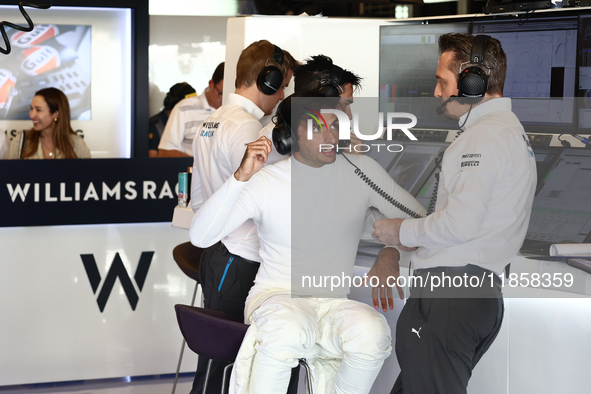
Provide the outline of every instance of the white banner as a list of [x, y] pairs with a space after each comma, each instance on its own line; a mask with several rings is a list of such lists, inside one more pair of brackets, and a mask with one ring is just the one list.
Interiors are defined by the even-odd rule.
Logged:
[[[9, 385], [173, 373], [176, 368], [182, 340], [174, 309], [176, 303], [191, 304], [195, 283], [180, 270], [172, 258], [172, 251], [175, 246], [189, 240], [186, 230], [171, 227], [170, 223], [37, 227], [0, 228], [0, 295], [3, 301], [0, 305], [0, 386]], [[181, 372], [195, 371], [197, 357], [188, 349], [184, 357]], [[82, 258], [95, 263], [94, 291]], [[102, 295], [104, 303], [102, 313], [97, 301]], [[135, 294], [136, 300], [135, 311], [132, 305]]]

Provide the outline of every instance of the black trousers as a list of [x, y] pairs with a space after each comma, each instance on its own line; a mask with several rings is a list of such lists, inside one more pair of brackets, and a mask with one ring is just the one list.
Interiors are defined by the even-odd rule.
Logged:
[[475, 366], [494, 341], [500, 329], [504, 312], [504, 308], [499, 277], [477, 266], [469, 265], [465, 267], [439, 267], [427, 270], [417, 270], [414, 275], [422, 277], [445, 274], [453, 278], [466, 275], [485, 279], [482, 287], [457, 288], [447, 289], [440, 287], [431, 289], [429, 284], [413, 287], [410, 297], [404, 307], [397, 322], [395, 350], [401, 371], [390, 394], [462, 394], [467, 392], [468, 381]]
[[[200, 283], [203, 291], [205, 308], [219, 311], [234, 315], [242, 321], [244, 317], [244, 309], [247, 296], [254, 283], [260, 264], [243, 258], [237, 255], [230, 253], [222, 243], [218, 242], [204, 251], [201, 258], [199, 270], [200, 276]], [[229, 363], [213, 360], [209, 376], [206, 393], [203, 392], [203, 388], [209, 359], [199, 357], [196, 374], [190, 394], [216, 394], [221, 392], [223, 370]], [[288, 393], [296, 393], [299, 373], [293, 374]]]

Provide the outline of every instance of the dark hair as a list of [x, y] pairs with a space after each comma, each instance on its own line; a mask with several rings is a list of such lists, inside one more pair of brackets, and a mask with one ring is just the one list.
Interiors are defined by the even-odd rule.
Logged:
[[[305, 64], [299, 66], [294, 73], [295, 92], [306, 92], [317, 91], [320, 87], [320, 81], [329, 79], [332, 71], [333, 63], [332, 59], [330, 57], [323, 55], [316, 55], [306, 60]], [[344, 89], [345, 84], [350, 83], [353, 87], [356, 90], [361, 87], [361, 77], [348, 70], [344, 70], [339, 82], [339, 86]]]
[[[274, 45], [266, 40], [261, 40], [251, 44], [245, 49], [241, 53], [237, 63], [236, 76], [236, 87], [243, 87], [247, 88], [256, 83], [257, 78], [259, 74], [263, 69], [268, 59], [272, 58], [275, 51]], [[294, 70], [297, 65], [296, 61], [288, 51], [282, 49], [284, 56], [283, 64], [282, 65], [286, 72], [289, 70]]]
[[213, 80], [214, 85], [217, 84], [224, 79], [224, 62], [221, 62], [216, 68], [213, 74], [211, 79]]
[[172, 110], [177, 103], [184, 99], [188, 95], [192, 94], [196, 92], [194, 88], [189, 84], [185, 82], [181, 82], [183, 83], [178, 83], [172, 86], [166, 96], [164, 100], [164, 110]]
[[[43, 97], [48, 106], [50, 112], [54, 113], [59, 110], [59, 114], [57, 118], [53, 135], [53, 141], [56, 148], [59, 149], [65, 158], [77, 158], [72, 144], [70, 135], [76, 135], [70, 125], [70, 109], [68, 100], [66, 96], [61, 90], [51, 87], [36, 91], [35, 96]], [[36, 132], [33, 128], [26, 132], [27, 140], [27, 145], [22, 157], [28, 157], [33, 155], [37, 152], [40, 137], [40, 133]]]
[[[501, 43], [496, 39], [491, 37], [485, 49], [484, 60], [484, 64], [491, 67], [489, 76], [487, 93], [502, 95], [506, 75], [507, 63], [506, 55], [502, 48]], [[439, 36], [439, 53], [454, 52], [454, 61], [450, 63], [450, 69], [458, 78], [460, 71], [460, 67], [462, 63], [470, 62], [472, 48], [475, 37], [469, 34], [457, 33], [448, 33]]]
[[[339, 97], [326, 97], [316, 91], [310, 92], [300, 92], [292, 94], [283, 100], [278, 107], [272, 121], [276, 124], [281, 122], [289, 124], [293, 133], [298, 136], [297, 130], [302, 122], [310, 118], [310, 108], [319, 112], [322, 109], [335, 109], [339, 102]], [[291, 122], [293, 118], [296, 122]]]

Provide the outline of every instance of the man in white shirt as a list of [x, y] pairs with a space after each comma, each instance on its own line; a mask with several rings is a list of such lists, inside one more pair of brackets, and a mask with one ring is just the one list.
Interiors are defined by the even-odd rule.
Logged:
[[408, 217], [368, 185], [354, 171], [358, 167], [388, 194], [408, 208], [418, 217], [424, 214], [424, 208], [403, 189], [395, 183], [379, 164], [369, 157], [337, 155], [335, 148], [338, 138], [338, 121], [334, 114], [323, 114], [328, 130], [323, 126], [315, 127], [312, 138], [308, 140], [306, 127], [309, 109], [334, 108], [339, 98], [332, 99], [332, 106], [307, 98], [292, 107], [294, 94], [282, 102], [277, 111], [277, 130], [292, 130], [289, 145], [299, 140], [299, 148], [287, 159], [261, 169], [271, 153], [271, 142], [264, 136], [249, 145], [239, 168], [195, 214], [190, 231], [190, 240], [197, 246], [207, 246], [239, 228], [244, 222], [254, 220], [260, 240], [261, 267], [246, 302], [245, 320], [251, 324], [237, 358], [230, 387], [230, 393], [283, 393], [289, 381], [291, 368], [298, 364], [298, 358], [306, 358], [312, 368], [314, 393], [367, 393], [390, 350], [390, 330], [384, 318], [368, 305], [346, 299], [350, 284], [316, 286], [304, 281], [306, 276], [323, 277], [326, 273], [334, 277], [352, 277], [358, 242], [362, 233], [367, 209], [373, 205], [388, 217]]
[[396, 353], [402, 370], [391, 393], [429, 393], [456, 394], [465, 393], [473, 368], [493, 342], [500, 328], [504, 310], [499, 276], [517, 254], [523, 242], [529, 222], [536, 183], [536, 168], [534, 156], [523, 127], [511, 109], [511, 99], [502, 97], [506, 68], [506, 56], [498, 40], [485, 36], [473, 36], [465, 34], [444, 34], [439, 39], [440, 57], [436, 75], [438, 81], [434, 95], [440, 98], [447, 117], [458, 119], [463, 132], [447, 149], [442, 160], [435, 212], [423, 219], [396, 219], [376, 221], [374, 236], [384, 242], [419, 248], [411, 260], [417, 277], [424, 279], [424, 284], [416, 284], [397, 322]]
[[185, 98], [175, 105], [170, 115], [159, 143], [158, 148], [158, 157], [187, 157], [192, 156], [192, 146], [193, 140], [201, 123], [217, 109], [221, 106], [223, 97], [224, 73], [224, 63], [222, 62], [216, 67], [208, 86], [201, 94]]
[[[238, 168], [246, 148], [246, 144], [256, 140], [262, 127], [260, 120], [264, 115], [270, 115], [278, 102], [284, 99], [284, 90], [290, 81], [297, 63], [289, 53], [265, 40], [261, 40], [250, 45], [242, 52], [237, 63], [236, 82], [236, 92], [228, 95], [226, 103], [209, 116], [198, 129], [193, 142], [193, 154], [194, 158], [191, 192], [191, 204], [194, 211], [198, 210], [204, 201], [212, 195]], [[201, 285], [203, 290], [205, 307], [239, 316], [243, 316], [245, 300], [252, 285], [260, 264], [258, 235], [253, 222], [249, 221], [224, 237], [221, 241], [204, 251], [200, 266]], [[220, 392], [224, 363], [214, 361], [207, 391]], [[192, 393], [200, 393], [206, 361], [200, 358]]]
[[149, 136], [148, 147], [149, 158], [158, 157], [158, 147], [168, 121], [174, 107], [182, 100], [196, 95], [195, 90], [186, 81], [172, 86], [166, 96], [163, 102], [164, 106], [162, 110], [150, 118], [148, 132]]

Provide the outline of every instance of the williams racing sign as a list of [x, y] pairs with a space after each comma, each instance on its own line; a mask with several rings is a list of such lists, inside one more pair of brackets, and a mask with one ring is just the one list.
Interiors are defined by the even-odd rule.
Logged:
[[100, 159], [78, 160], [24, 160], [2, 161], [0, 165], [0, 205], [2, 213], [0, 217], [0, 227], [21, 226], [157, 222], [171, 221], [174, 208], [177, 204], [178, 176], [179, 172], [186, 172], [192, 163], [192, 158], [173, 158], [169, 159]]

